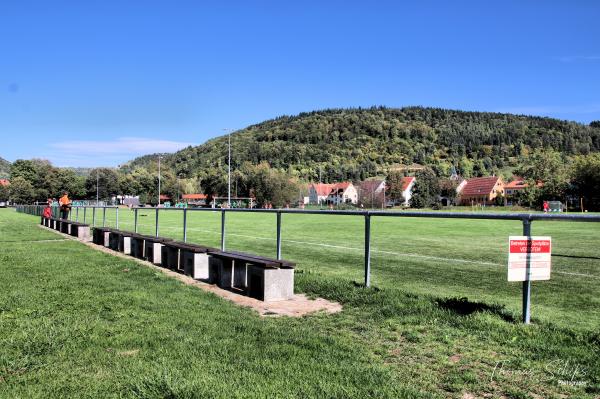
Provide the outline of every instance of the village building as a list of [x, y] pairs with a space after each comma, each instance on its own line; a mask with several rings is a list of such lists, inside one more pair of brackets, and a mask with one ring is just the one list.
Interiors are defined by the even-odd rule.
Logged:
[[309, 203], [313, 205], [325, 204], [327, 201], [327, 199], [335, 184], [315, 183], [310, 185], [309, 190]]
[[[512, 205], [520, 192], [529, 187], [529, 184], [521, 177], [517, 176], [513, 176], [512, 180], [504, 185], [506, 200], [507, 198], [507, 205]], [[543, 187], [543, 182], [537, 182], [536, 187]]]
[[460, 192], [460, 198], [459, 203], [462, 205], [488, 205], [493, 204], [498, 196], [503, 197], [504, 195], [504, 184], [501, 177], [492, 176], [490, 177], [479, 177], [466, 180], [466, 183]]
[[198, 205], [196, 206], [206, 205], [206, 201], [208, 196], [205, 194], [196, 193], [192, 194], [183, 194], [182, 197], [182, 202], [184, 202], [190, 205]]
[[412, 195], [413, 188], [415, 184], [416, 180], [416, 178], [412, 176], [406, 176], [402, 178], [402, 193], [404, 200], [403, 204], [401, 205], [408, 206], [409, 206]]
[[359, 184], [359, 202], [364, 205], [374, 207], [381, 207], [385, 200], [386, 181], [381, 179], [374, 180], [365, 180]]
[[9, 180], [7, 179], [0, 179], [0, 186], [9, 186], [10, 184]]
[[449, 179], [444, 179], [440, 180], [440, 187], [441, 191], [440, 200], [442, 206], [446, 206], [455, 205], [458, 201], [460, 194], [466, 185], [467, 180], [459, 177], [452, 177]]
[[358, 192], [355, 186], [350, 182], [344, 182], [340, 183], [334, 184], [327, 198], [327, 203], [335, 205], [346, 204], [358, 204]]

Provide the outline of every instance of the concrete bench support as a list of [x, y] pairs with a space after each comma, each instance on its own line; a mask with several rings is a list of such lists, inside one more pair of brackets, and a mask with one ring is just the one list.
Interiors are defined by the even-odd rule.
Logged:
[[145, 255], [145, 259], [152, 263], [157, 265], [161, 265], [162, 255], [162, 250], [163, 244], [159, 242], [154, 242], [146, 240], [144, 243], [145, 249], [144, 248]]
[[180, 260], [180, 265], [182, 265], [185, 275], [191, 276], [192, 278], [196, 279], [209, 280], [209, 268], [210, 256], [205, 253], [198, 253], [187, 251], [181, 251]]
[[121, 232], [120, 234], [119, 232], [119, 237], [118, 250], [123, 253], [129, 255], [133, 254], [132, 253], [131, 249], [132, 247], [132, 243], [133, 233], [127, 233]]
[[73, 236], [77, 237], [78, 239], [85, 240], [89, 239], [90, 235], [90, 229], [89, 225], [84, 224], [72, 223], [70, 229], [70, 234]]
[[292, 298], [294, 294], [294, 269], [290, 268], [266, 268], [254, 265], [248, 265], [248, 288], [247, 292], [249, 297], [265, 301], [273, 301], [286, 300]]

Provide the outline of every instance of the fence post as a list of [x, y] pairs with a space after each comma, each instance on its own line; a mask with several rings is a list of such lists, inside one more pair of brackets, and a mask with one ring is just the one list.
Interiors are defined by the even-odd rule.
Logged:
[[79, 207], [76, 207], [76, 220], [74, 221], [78, 222], [79, 212]]
[[86, 221], [86, 209], [88, 208], [84, 207], [83, 210], [83, 222], [85, 225]]
[[159, 237], [159, 210], [158, 205], [157, 205], [155, 213], [155, 237]]
[[225, 225], [226, 220], [225, 215], [225, 209], [222, 209], [221, 220], [221, 251], [225, 251], [225, 243], [226, 245], [225, 236], [226, 232]]
[[371, 262], [370, 234], [370, 214], [367, 212], [365, 215], [365, 232], [364, 237], [365, 241], [364, 246], [364, 258], [365, 276], [364, 281], [365, 287], [370, 287]]
[[[531, 281], [529, 280], [531, 264], [530, 256], [531, 255], [527, 254], [526, 261], [526, 279], [522, 285], [522, 316], [524, 324], [530, 324], [531, 287]], [[523, 235], [527, 237], [531, 237], [531, 221], [528, 219], [523, 219]]]
[[183, 211], [183, 242], [187, 242], [187, 208], [184, 208]]
[[134, 232], [137, 233], [138, 233], [138, 208], [135, 208], [134, 211]]
[[94, 205], [92, 208], [92, 224], [94, 228], [96, 225], [96, 208]]
[[103, 209], [103, 216], [102, 227], [105, 227], [106, 221], [106, 208], [105, 206], [101, 209]]
[[276, 214], [277, 218], [277, 245], [276, 250], [277, 260], [281, 260], [281, 212], [278, 211]]
[[116, 214], [115, 227], [118, 231], [119, 228], [119, 210], [118, 205], [116, 209]]

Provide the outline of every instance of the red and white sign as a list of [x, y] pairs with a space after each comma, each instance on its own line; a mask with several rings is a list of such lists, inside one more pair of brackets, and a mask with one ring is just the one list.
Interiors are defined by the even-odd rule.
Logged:
[[549, 280], [551, 272], [551, 237], [545, 237], [537, 236], [533, 237], [519, 236], [509, 236], [509, 243], [508, 274], [508, 281]]

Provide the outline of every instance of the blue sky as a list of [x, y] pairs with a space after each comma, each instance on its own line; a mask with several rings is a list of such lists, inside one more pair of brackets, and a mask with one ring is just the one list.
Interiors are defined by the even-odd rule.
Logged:
[[238, 2], [168, 1], [48, 1], [4, 0], [0, 4], [0, 156], [12, 161], [18, 158], [44, 157], [59, 166], [115, 166], [136, 156], [159, 151], [170, 151], [223, 134], [224, 128], [237, 129], [281, 115], [332, 107], [421, 105], [470, 110], [495, 111], [543, 115], [587, 123], [600, 117], [600, 1], [421, 1], [417, 2], [355, 1], [242, 1]]

